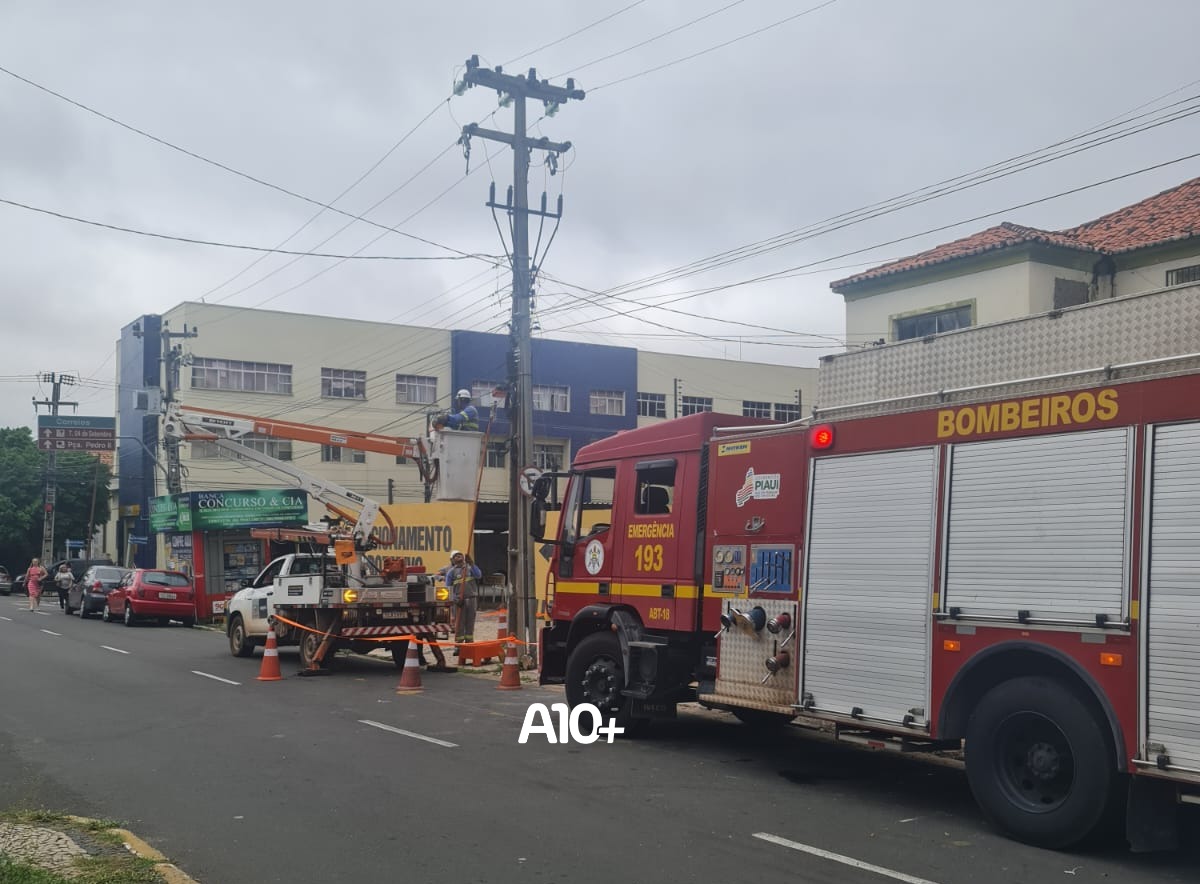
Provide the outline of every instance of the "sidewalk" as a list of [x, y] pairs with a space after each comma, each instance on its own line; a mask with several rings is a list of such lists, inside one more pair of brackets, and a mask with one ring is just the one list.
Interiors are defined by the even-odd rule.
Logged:
[[15, 814], [16, 821], [0, 821], [0, 872], [6, 869], [5, 861], [32, 866], [65, 879], [72, 879], [93, 868], [118, 875], [127, 869], [125, 879], [131, 881], [160, 881], [166, 884], [197, 884], [194, 880], [141, 839], [111, 822], [49, 813]]

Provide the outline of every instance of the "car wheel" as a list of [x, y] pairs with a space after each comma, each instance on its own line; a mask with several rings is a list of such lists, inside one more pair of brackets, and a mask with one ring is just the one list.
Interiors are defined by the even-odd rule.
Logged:
[[80, 600], [80, 605], [78, 609], [78, 614], [81, 619], [87, 619], [88, 613], [86, 600], [85, 598]]
[[102, 621], [106, 623], [111, 623], [114, 619], [110, 607], [107, 602], [106, 602], [102, 610]]
[[234, 614], [229, 623], [228, 632], [230, 651], [234, 657], [245, 658], [253, 656], [254, 644], [248, 637], [243, 620], [240, 614]]
[[123, 622], [126, 627], [132, 627], [136, 625], [136, 618], [130, 605], [126, 604], [124, 609]]

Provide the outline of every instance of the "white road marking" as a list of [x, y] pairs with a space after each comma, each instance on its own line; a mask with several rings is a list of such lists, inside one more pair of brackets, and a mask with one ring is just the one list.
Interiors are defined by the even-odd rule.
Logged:
[[53, 636], [62, 637], [62, 634], [58, 633], [45, 629], [41, 629], [42, 632]]
[[8, 621], [9, 622], [13, 622], [11, 618], [0, 616], [0, 620]]
[[129, 655], [131, 652], [113, 647], [107, 646], [101, 646], [103, 649], [118, 653], [120, 654]]
[[359, 723], [397, 734], [424, 741], [447, 748], [458, 748], [458, 744], [453, 743], [401, 729], [370, 720], [359, 720]]
[[845, 865], [910, 884], [934, 884], [934, 882], [889, 869], [815, 847], [786, 839], [769, 833], [754, 833], [753, 837], [782, 846]]
[[192, 673], [200, 676], [231, 685], [240, 686], [241, 683], [199, 671], [193, 670]]
[[38, 610], [36, 610], [33, 612], [41, 616], [52, 616], [49, 612], [45, 612]]

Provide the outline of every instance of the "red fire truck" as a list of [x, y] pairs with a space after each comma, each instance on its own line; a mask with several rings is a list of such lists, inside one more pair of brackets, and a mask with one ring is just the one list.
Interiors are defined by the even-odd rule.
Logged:
[[568, 703], [595, 703], [632, 729], [691, 700], [759, 725], [804, 718], [872, 748], [965, 750], [967, 779], [980, 806], [998, 825], [1018, 839], [1053, 848], [1079, 843], [1125, 808], [1129, 841], [1138, 850], [1172, 846], [1178, 802], [1200, 803], [1200, 352], [1200, 289], [1193, 285], [827, 358], [819, 382], [822, 405], [811, 419], [787, 425], [751, 425], [747, 419], [704, 413], [619, 434], [580, 449], [564, 486], [546, 477], [535, 488], [534, 525], [563, 497], [550, 571], [550, 622], [541, 634], [542, 682], [565, 684]]

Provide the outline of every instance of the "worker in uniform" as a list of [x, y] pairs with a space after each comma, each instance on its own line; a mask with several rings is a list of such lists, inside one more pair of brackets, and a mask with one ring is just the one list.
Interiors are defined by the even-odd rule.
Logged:
[[469, 557], [459, 550], [454, 550], [451, 555], [451, 563], [440, 571], [451, 594], [451, 598], [457, 611], [456, 640], [461, 643], [469, 643], [474, 641], [474, 627], [476, 615], [479, 582], [482, 578], [482, 572]]
[[456, 393], [454, 411], [437, 415], [433, 421], [433, 428], [438, 429], [445, 427], [456, 430], [479, 431], [478, 411], [471, 402], [472, 397], [470, 390], [462, 389]]

